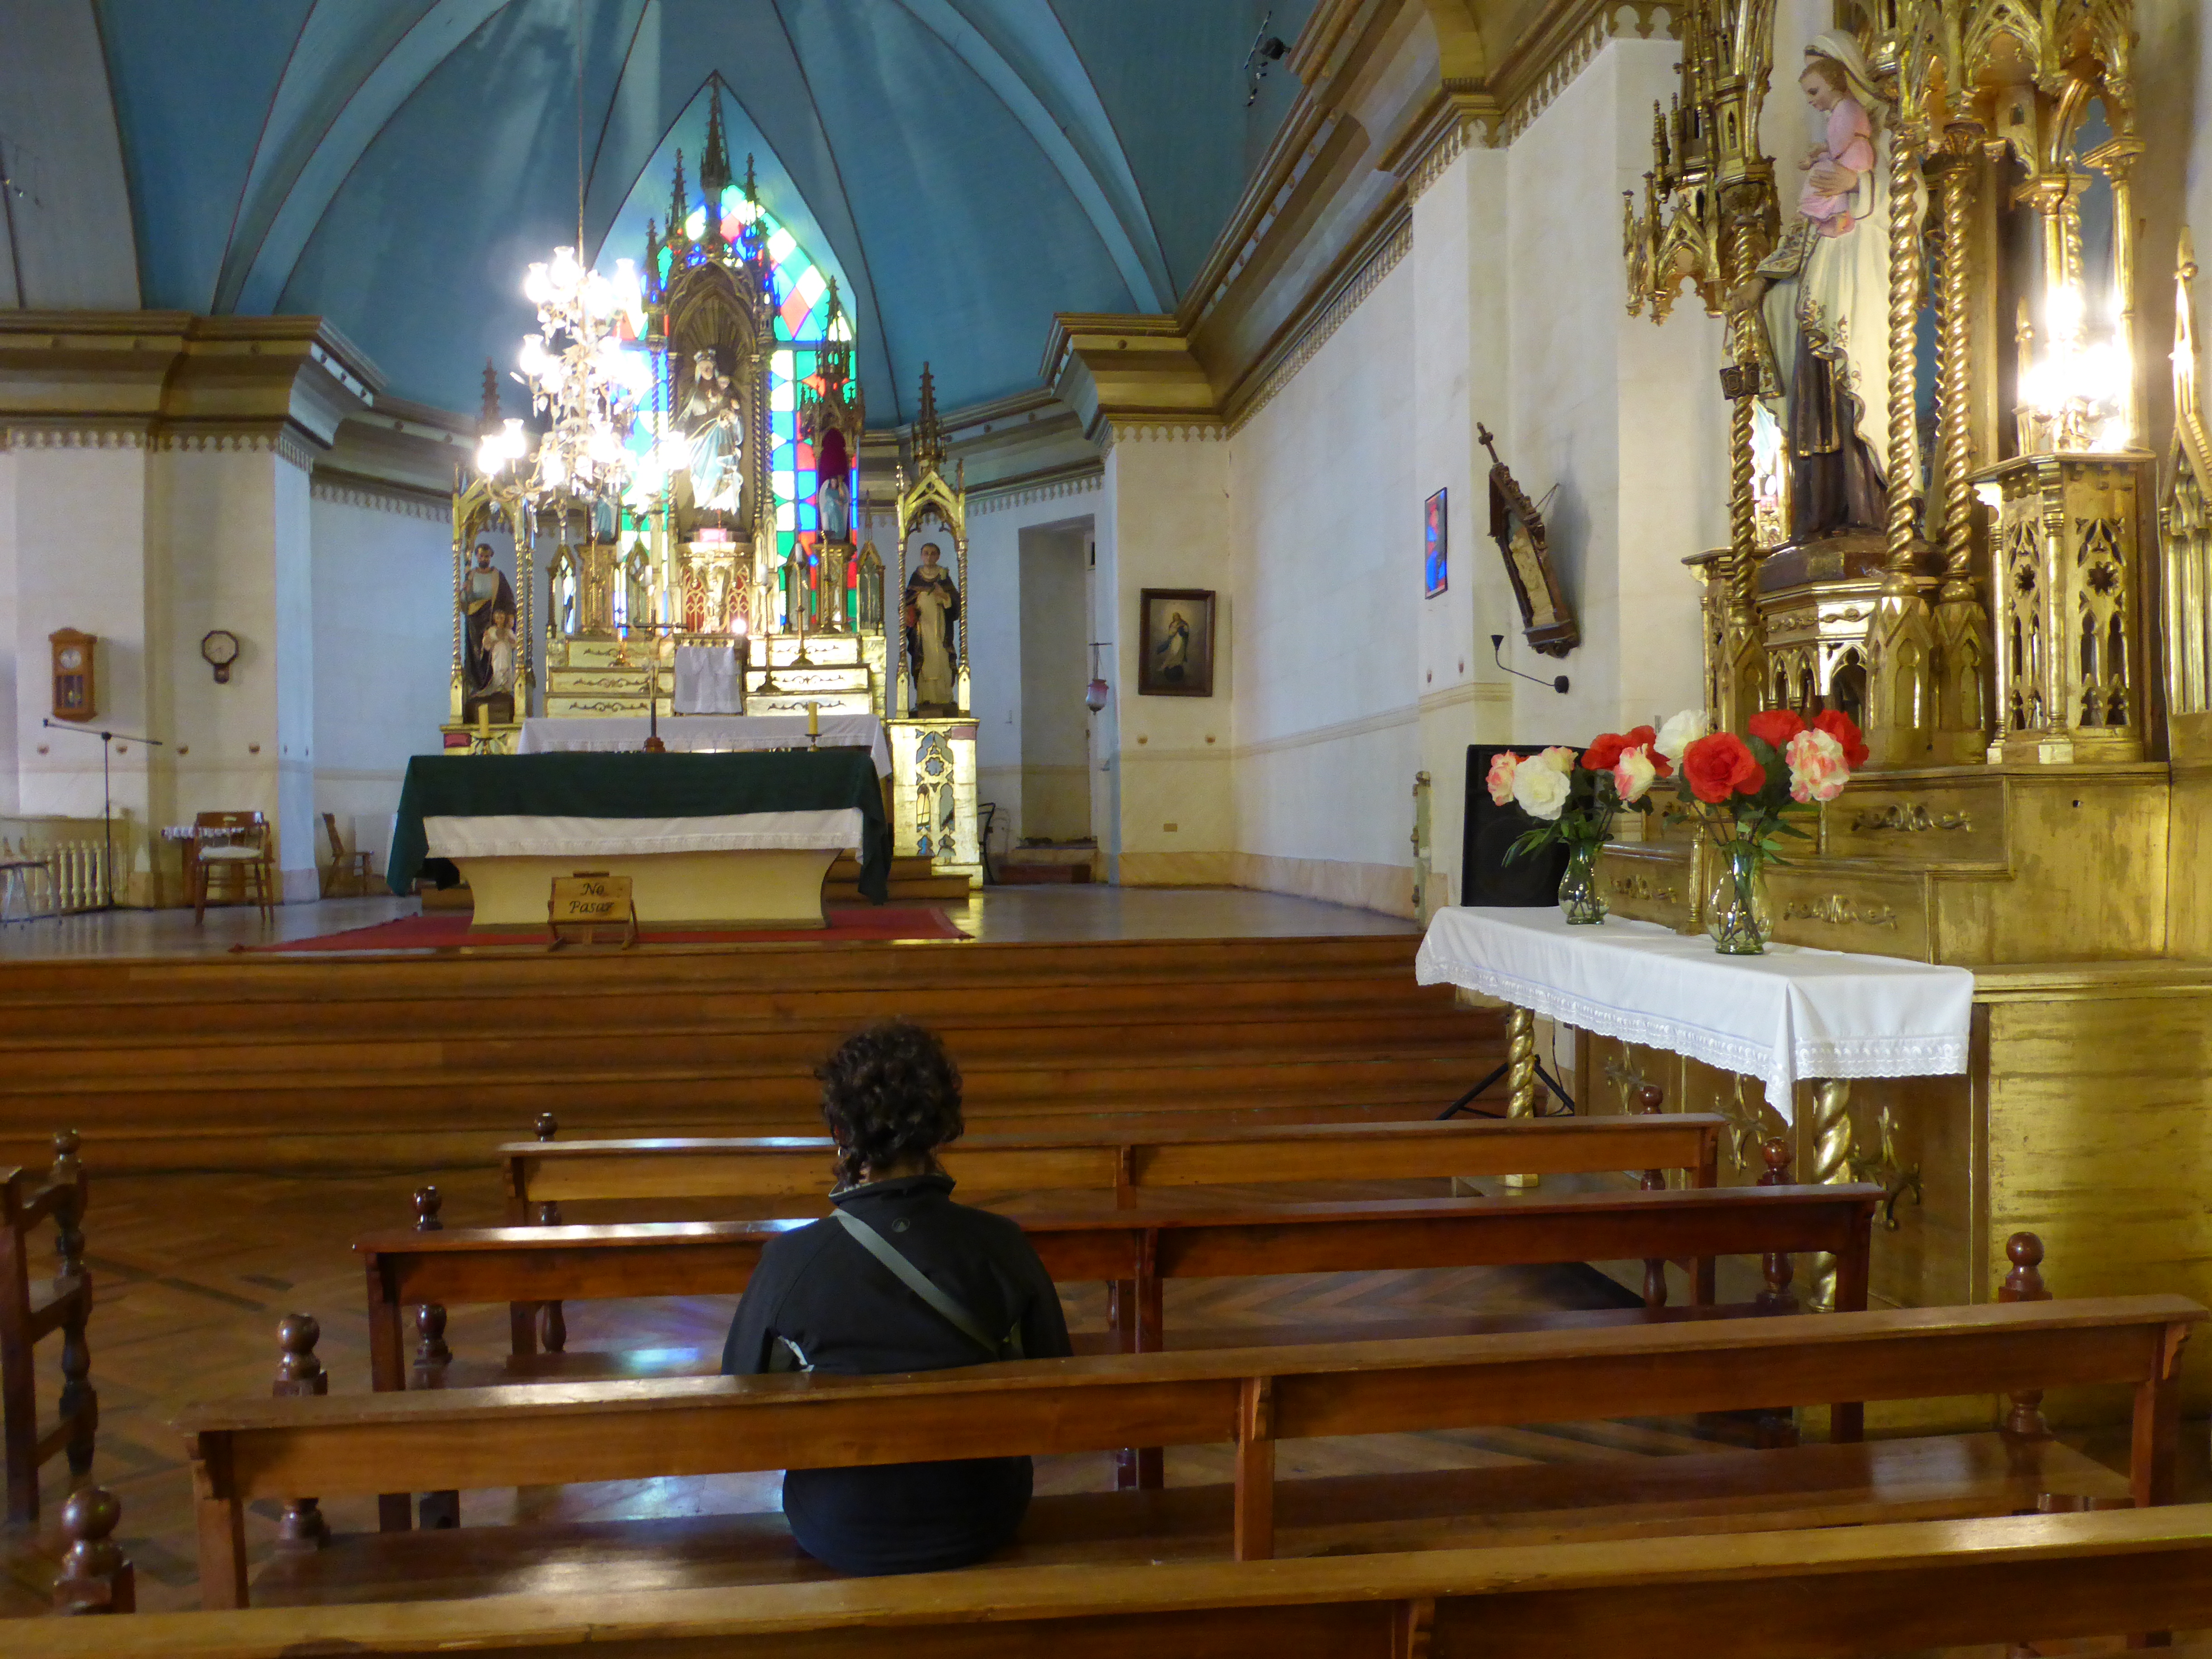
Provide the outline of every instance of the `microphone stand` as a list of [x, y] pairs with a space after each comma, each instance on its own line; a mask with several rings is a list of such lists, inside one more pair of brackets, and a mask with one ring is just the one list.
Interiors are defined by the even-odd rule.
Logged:
[[83, 726], [46, 717], [41, 720], [45, 728], [89, 736], [96, 735], [102, 740], [103, 814], [103, 899], [99, 909], [110, 912], [117, 908], [113, 896], [111, 758], [112, 744], [119, 735], [125, 742], [137, 742], [149, 747], [167, 746], [160, 740], [106, 730], [95, 732]]

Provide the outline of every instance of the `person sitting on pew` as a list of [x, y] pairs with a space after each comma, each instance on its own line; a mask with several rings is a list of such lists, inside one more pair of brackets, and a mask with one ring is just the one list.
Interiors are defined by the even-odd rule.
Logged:
[[[1064, 1358], [1073, 1353], [1062, 1308], [1049, 1274], [1013, 1220], [956, 1203], [935, 1153], [963, 1133], [959, 1072], [933, 1034], [903, 1022], [884, 1022], [848, 1039], [819, 1069], [824, 1118], [837, 1146], [833, 1216], [769, 1243], [739, 1304], [722, 1355], [725, 1375], [798, 1370], [855, 1376], [936, 1370], [1001, 1359]], [[812, 1555], [843, 1572], [870, 1575], [948, 1569], [979, 1561], [1012, 1540], [1032, 1495], [1032, 1461], [1021, 1456], [787, 1471], [781, 1501], [794, 1538]]]

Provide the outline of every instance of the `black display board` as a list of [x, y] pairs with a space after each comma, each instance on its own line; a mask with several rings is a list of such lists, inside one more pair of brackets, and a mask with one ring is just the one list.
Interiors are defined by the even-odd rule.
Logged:
[[1492, 801], [1486, 781], [1493, 756], [1509, 749], [1525, 756], [1539, 752], [1547, 744], [1469, 744], [1465, 783], [1461, 903], [1472, 906], [1533, 907], [1555, 905], [1570, 853], [1564, 842], [1556, 842], [1507, 864], [1504, 856], [1514, 840], [1532, 827], [1533, 821], [1513, 803], [1500, 806]]

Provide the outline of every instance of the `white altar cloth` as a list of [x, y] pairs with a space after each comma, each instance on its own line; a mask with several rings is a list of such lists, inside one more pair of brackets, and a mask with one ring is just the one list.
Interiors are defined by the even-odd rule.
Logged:
[[1453, 983], [1596, 1034], [1686, 1054], [1727, 1071], [1763, 1079], [1769, 1103], [1787, 1121], [1793, 1117], [1795, 1084], [1801, 1079], [1858, 1079], [1962, 1073], [1966, 1070], [1974, 978], [1966, 969], [1777, 944], [1759, 957], [1721, 956], [1705, 934], [1681, 935], [1656, 924], [1613, 919], [1599, 926], [1568, 926], [1556, 908], [1467, 907], [1438, 911], [1415, 959], [1419, 983]]
[[[722, 752], [806, 748], [806, 717], [801, 714], [775, 715], [679, 715], [661, 719], [658, 732], [667, 750], [673, 752]], [[531, 718], [524, 720], [515, 751], [520, 754], [558, 752], [615, 752], [641, 750], [651, 726], [647, 717], [615, 716], [587, 718]], [[873, 714], [825, 711], [818, 714], [820, 745], [827, 747], [865, 747], [871, 750], [878, 777], [890, 775], [890, 756], [883, 721]]]
[[864, 816], [855, 808], [659, 818], [509, 815], [428, 816], [422, 822], [429, 856], [459, 860], [496, 857], [591, 858], [736, 850], [854, 849], [860, 848]]

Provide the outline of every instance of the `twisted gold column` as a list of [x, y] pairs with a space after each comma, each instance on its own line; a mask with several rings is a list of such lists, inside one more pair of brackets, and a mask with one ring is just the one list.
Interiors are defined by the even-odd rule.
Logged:
[[1916, 547], [1914, 503], [1919, 473], [1915, 408], [1915, 325], [1923, 271], [1915, 212], [1917, 163], [1925, 141], [1925, 128], [1917, 117], [1901, 123], [1893, 139], [1888, 222], [1888, 466], [1885, 575], [1869, 629], [1869, 747], [1878, 765], [1904, 766], [1923, 758], [1933, 723], [1927, 690], [1934, 640], [1929, 612], [1914, 570]]
[[[1735, 728], [1761, 707], [1765, 678], [1755, 602], [1758, 566], [1753, 421], [1760, 379], [1753, 317], [1738, 315], [1730, 335], [1734, 362], [1727, 381], [1731, 398], [1730, 437], [1730, 538], [1722, 621], [1723, 655], [1719, 706], [1715, 712], [1721, 729]], [[1753, 234], [1739, 225], [1729, 237], [1728, 284], [1731, 293], [1748, 280], [1754, 264]]]
[[[1844, 1079], [1823, 1079], [1814, 1085], [1814, 1111], [1810, 1127], [1814, 1145], [1812, 1168], [1805, 1178], [1808, 1184], [1838, 1184], [1849, 1180], [1853, 1129], [1850, 1112], [1850, 1083]], [[1810, 1257], [1808, 1305], [1815, 1311], [1834, 1311], [1837, 1266], [1833, 1255], [1820, 1251]]]
[[[1507, 1110], [1508, 1119], [1523, 1119], [1534, 1116], [1536, 1099], [1536, 1054], [1533, 1010], [1514, 1006], [1509, 1015], [1507, 1057], [1509, 1091]], [[1513, 1174], [1504, 1176], [1504, 1185], [1516, 1188], [1534, 1188], [1540, 1177], [1534, 1174]]]
[[1988, 616], [1973, 571], [1973, 448], [1970, 306], [1967, 289], [1969, 211], [1980, 161], [1983, 130], [1977, 123], [1955, 120], [1946, 126], [1944, 138], [1948, 157], [1941, 176], [1944, 260], [1940, 308], [1939, 442], [1943, 459], [1945, 565], [1935, 617], [1940, 670], [1936, 692], [1937, 760], [1966, 763], [1980, 758], [1986, 747], [1989, 700], [1985, 689], [1991, 654]]

